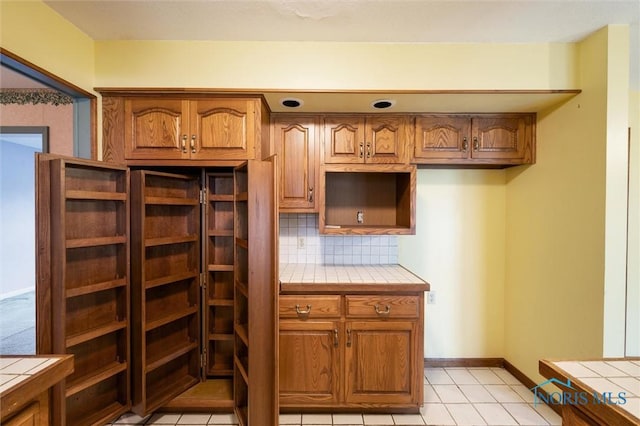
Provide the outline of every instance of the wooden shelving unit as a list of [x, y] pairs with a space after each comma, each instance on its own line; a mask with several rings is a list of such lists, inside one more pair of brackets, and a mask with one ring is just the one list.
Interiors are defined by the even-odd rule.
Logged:
[[40, 354], [65, 353], [74, 354], [75, 372], [53, 390], [52, 417], [54, 425], [104, 425], [130, 410], [144, 417], [157, 410], [212, 410], [233, 408], [235, 391], [239, 417], [266, 426], [277, 426], [277, 218], [275, 192], [275, 167], [272, 162], [252, 161], [236, 176], [232, 164], [177, 169], [181, 174], [164, 172], [161, 168], [132, 170], [106, 163], [43, 155], [38, 158], [37, 350]]
[[132, 253], [131, 258], [132, 280], [132, 337], [133, 370], [132, 391], [133, 411], [143, 416], [160, 407], [168, 398], [175, 397], [200, 381], [200, 188], [198, 176], [138, 170], [131, 173], [132, 233]]
[[[234, 409], [240, 425], [247, 426], [258, 422], [262, 425], [273, 426], [278, 425], [278, 386], [277, 353], [278, 347], [277, 296], [278, 287], [277, 270], [277, 204], [275, 200], [275, 162], [264, 162], [251, 161], [235, 170], [235, 199], [234, 228], [235, 250], [234, 289]], [[253, 181], [261, 183], [261, 187], [254, 185]]]
[[37, 323], [38, 331], [50, 331], [50, 339], [38, 339], [38, 353], [74, 354], [74, 371], [63, 384], [54, 387], [52, 405], [52, 424], [57, 425], [86, 425], [103, 424], [127, 411], [130, 407], [129, 368], [129, 229], [128, 172], [126, 168], [88, 161], [40, 156], [37, 161], [38, 209], [38, 248], [48, 247], [47, 253], [38, 259], [38, 299], [43, 300], [42, 294], [50, 294], [50, 317], [39, 313]]
[[206, 355], [206, 375], [212, 377], [233, 377], [233, 323], [234, 301], [233, 282], [234, 260], [234, 197], [233, 172], [226, 173], [207, 173], [205, 177], [206, 210], [205, 214], [206, 220], [204, 232], [206, 238], [204, 250], [205, 256], [204, 264], [206, 268], [206, 285], [204, 293], [205, 307], [205, 325], [204, 348]]

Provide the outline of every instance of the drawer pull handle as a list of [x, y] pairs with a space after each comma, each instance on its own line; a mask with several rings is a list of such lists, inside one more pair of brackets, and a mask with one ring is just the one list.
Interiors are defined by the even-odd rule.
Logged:
[[359, 146], [359, 158], [363, 158], [363, 152], [364, 148], [363, 143], [360, 143]]
[[196, 135], [192, 135], [191, 142], [190, 147], [191, 145], [191, 152], [195, 154], [197, 152], [196, 150], [195, 143], [196, 139]]
[[388, 316], [390, 313], [390, 305], [385, 305], [385, 309], [384, 310], [380, 310], [380, 306], [381, 305], [377, 304], [374, 306], [376, 314], [383, 316]]
[[334, 335], [334, 347], [338, 347], [339, 345], [338, 334], [338, 330], [336, 327], [333, 331]]
[[296, 309], [296, 313], [300, 316], [307, 316], [310, 314], [311, 310], [311, 306], [310, 304], [306, 305], [306, 310], [304, 310], [300, 309], [300, 305], [296, 304], [295, 309]]
[[466, 136], [464, 137], [463, 138], [462, 149], [463, 151], [467, 151], [468, 149], [468, 141]]
[[477, 151], [479, 148], [479, 143], [478, 138], [479, 137], [475, 136], [473, 138], [473, 147], [474, 151]]
[[347, 340], [346, 345], [347, 347], [351, 347], [352, 343], [352, 336], [351, 329], [347, 329]]

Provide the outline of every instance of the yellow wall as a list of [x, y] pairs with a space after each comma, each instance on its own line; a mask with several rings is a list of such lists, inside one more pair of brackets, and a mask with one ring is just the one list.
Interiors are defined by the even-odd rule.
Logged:
[[425, 358], [461, 358], [504, 357], [504, 281], [505, 259], [505, 170], [435, 170], [427, 169], [418, 171], [416, 235], [401, 237], [399, 244], [399, 258], [401, 263], [429, 282], [436, 294], [436, 303], [426, 305], [425, 340]]
[[94, 86], [94, 41], [43, 3], [39, 1], [4, 1], [0, 2], [0, 46], [43, 69], [90, 93]]
[[626, 356], [640, 356], [640, 92], [633, 90], [630, 94], [629, 113], [629, 122], [631, 133], [629, 157], [630, 161], [629, 180], [629, 239], [628, 256], [629, 262], [627, 274], [627, 323]]
[[351, 43], [218, 42], [206, 41], [192, 42], [170, 41], [97, 41], [96, 46], [96, 85], [100, 87], [191, 87], [287, 89], [349, 89], [564, 89], [576, 87], [575, 46], [571, 44], [425, 44]]
[[[605, 206], [606, 192], [611, 184], [619, 184], [619, 173], [610, 169], [616, 165], [624, 171], [625, 165], [614, 163], [620, 159], [618, 135], [608, 128], [608, 109], [628, 106], [608, 105], [607, 100], [612, 98], [611, 86], [616, 84], [608, 74], [612, 41], [622, 43], [618, 29], [609, 27], [599, 31], [579, 44], [579, 63], [582, 93], [561, 106], [539, 113], [537, 130], [538, 156], [536, 166], [515, 168], [507, 171], [507, 229], [505, 297], [505, 357], [531, 378], [538, 378], [538, 359], [546, 358], [597, 357], [603, 354], [604, 346], [606, 257], [616, 267], [624, 261], [625, 249], [621, 241], [612, 240], [605, 246], [606, 231], [612, 229], [606, 218], [606, 213], [620, 220], [619, 213], [624, 217], [625, 208], [620, 212], [611, 212], [610, 207], [620, 207], [621, 200], [611, 198], [612, 206]], [[609, 277], [612, 287], [621, 285], [618, 276]], [[628, 91], [628, 83], [617, 82]], [[620, 271], [610, 271], [617, 275], [625, 269], [623, 263]], [[624, 120], [629, 114], [624, 110]]]

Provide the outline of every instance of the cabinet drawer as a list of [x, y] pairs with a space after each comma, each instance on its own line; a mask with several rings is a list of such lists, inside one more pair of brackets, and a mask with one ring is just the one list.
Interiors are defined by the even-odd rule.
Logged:
[[346, 301], [347, 317], [393, 318], [415, 318], [419, 317], [419, 312], [420, 302], [418, 296], [346, 296]]
[[303, 319], [312, 318], [323, 318], [340, 317], [341, 313], [341, 309], [340, 296], [336, 295], [322, 296], [308, 296], [286, 295], [280, 297], [279, 304], [279, 314], [280, 318], [299, 318]]

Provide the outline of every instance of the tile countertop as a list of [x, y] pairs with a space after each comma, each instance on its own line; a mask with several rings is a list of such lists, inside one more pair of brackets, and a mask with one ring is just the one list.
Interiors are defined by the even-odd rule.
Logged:
[[10, 356], [0, 356], [0, 420], [15, 412], [28, 402], [60, 381], [73, 372], [73, 355], [14, 355]]
[[294, 293], [303, 292], [324, 293], [347, 292], [351, 293], [366, 292], [391, 292], [395, 293], [408, 292], [421, 292], [429, 290], [430, 285], [419, 277], [400, 265], [396, 264], [364, 265], [331, 265], [298, 263], [300, 264], [280, 264], [280, 289], [282, 293]]
[[[571, 387], [563, 390], [570, 392], [580, 391], [588, 394], [588, 403], [584, 404], [580, 403], [576, 408], [600, 419], [606, 424], [627, 425], [640, 425], [640, 358], [635, 358], [587, 360], [541, 360], [539, 364], [540, 373], [546, 378], [559, 380], [566, 385], [569, 379]], [[605, 403], [595, 401], [594, 394], [601, 401], [606, 399]], [[621, 394], [624, 398], [620, 399]]]

